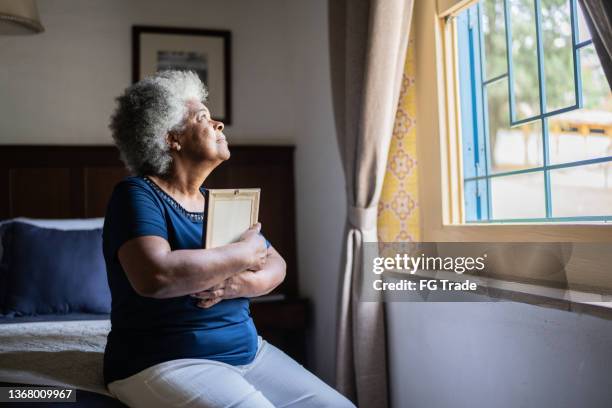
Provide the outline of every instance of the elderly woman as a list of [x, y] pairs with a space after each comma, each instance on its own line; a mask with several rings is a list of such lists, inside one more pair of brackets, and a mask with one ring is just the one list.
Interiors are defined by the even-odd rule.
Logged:
[[205, 202], [203, 183], [211, 172], [230, 156], [223, 123], [213, 120], [205, 104], [206, 90], [196, 75], [190, 72], [166, 71], [130, 86], [118, 100], [118, 106], [110, 126], [123, 160], [134, 176], [126, 178], [116, 186], [108, 206], [103, 233], [104, 252], [112, 298], [111, 329], [104, 356], [104, 377], [109, 391], [128, 406], [139, 407], [353, 407], [350, 402], [279, 350], [258, 336], [249, 312], [249, 298], [268, 293], [285, 278], [285, 261], [259, 232], [260, 224], [248, 229], [237, 242], [219, 248], [201, 249]]

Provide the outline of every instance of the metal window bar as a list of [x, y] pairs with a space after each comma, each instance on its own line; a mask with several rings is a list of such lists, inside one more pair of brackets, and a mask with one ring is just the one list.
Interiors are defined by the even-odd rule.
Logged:
[[[570, 17], [572, 33], [573, 71], [574, 75], [575, 95], [575, 102], [573, 105], [557, 109], [553, 111], [540, 110], [540, 114], [518, 120], [516, 118], [514, 86], [513, 64], [511, 52], [512, 52], [512, 28], [510, 14], [509, 0], [503, 0], [504, 4], [504, 20], [506, 27], [506, 54], [508, 70], [508, 85], [510, 117], [510, 125], [512, 127], [524, 124], [579, 108], [583, 107], [582, 98], [582, 86], [580, 72], [580, 60], [579, 49], [592, 43], [591, 39], [578, 43], [577, 28], [577, 5], [576, 0], [569, 0], [570, 8]], [[543, 61], [543, 48], [541, 38], [541, 18], [541, 11], [540, 0], [534, 0], [536, 16], [536, 35], [537, 57], [539, 61]], [[538, 69], [540, 69], [540, 63], [538, 62]]]
[[509, 74], [506, 73], [502, 74], [484, 81], [483, 84], [484, 85], [488, 85], [494, 83], [507, 77], [508, 75]]
[[[582, 42], [578, 42], [578, 38], [577, 5], [576, 0], [569, 0], [570, 8], [570, 17], [572, 33], [573, 72], [574, 78], [575, 102], [573, 105], [556, 109], [552, 111], [547, 111], [541, 110], [540, 115], [535, 115], [531, 117], [516, 120], [514, 108], [514, 98], [512, 98], [511, 111], [511, 126], [515, 126], [524, 124], [548, 117], [557, 115], [583, 107], [582, 85], [582, 81], [580, 73], [580, 54], [579, 50], [584, 47], [593, 43], [591, 39]], [[514, 87], [509, 85], [509, 92], [514, 92]], [[507, 37], [507, 42], [509, 41], [511, 46], [511, 37]], [[507, 58], [511, 59], [511, 55], [507, 51]], [[536, 6], [536, 14], [538, 9], [542, 10]], [[538, 49], [538, 58], [540, 58], [540, 54]], [[508, 0], [503, 1], [508, 5]], [[508, 17], [508, 24], [510, 24], [510, 20]]]
[[598, 158], [558, 164], [536, 167], [504, 172], [496, 173], [485, 176], [479, 176], [464, 178], [464, 182], [488, 179], [499, 177], [517, 175], [521, 174], [555, 170], [559, 169], [583, 166], [602, 163], [610, 162], [612, 161], [612, 157], [608, 156]]
[[[544, 72], [544, 52], [543, 47], [542, 32], [541, 0], [534, 0], [534, 8], [536, 24], [536, 35], [538, 74], [539, 97], [540, 116], [547, 111], [546, 88], [546, 80]], [[548, 122], [545, 118], [541, 118], [543, 162], [545, 168], [549, 164], [549, 145]], [[546, 218], [552, 217], [552, 204], [550, 180], [550, 175], [547, 169], [543, 173], [544, 178], [545, 198], [545, 212]], [[574, 59], [574, 71], [576, 67], [576, 62]]]

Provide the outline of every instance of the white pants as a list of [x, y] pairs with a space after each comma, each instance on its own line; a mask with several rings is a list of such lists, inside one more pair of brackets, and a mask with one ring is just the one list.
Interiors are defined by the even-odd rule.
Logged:
[[350, 401], [319, 379], [280, 350], [259, 337], [256, 357], [249, 365], [233, 366], [225, 363], [203, 359], [181, 359], [164, 362], [148, 368], [130, 377], [112, 382], [108, 386], [109, 391], [125, 404], [131, 407], [155, 408], [159, 407], [212, 408], [229, 407], [233, 408], [330, 407], [355, 408]]

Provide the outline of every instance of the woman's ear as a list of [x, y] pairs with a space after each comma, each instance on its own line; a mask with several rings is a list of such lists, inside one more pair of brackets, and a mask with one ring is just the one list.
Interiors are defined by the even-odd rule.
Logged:
[[166, 142], [169, 147], [170, 150], [180, 151], [181, 149], [181, 145], [177, 134], [173, 132], [169, 132], [166, 136]]

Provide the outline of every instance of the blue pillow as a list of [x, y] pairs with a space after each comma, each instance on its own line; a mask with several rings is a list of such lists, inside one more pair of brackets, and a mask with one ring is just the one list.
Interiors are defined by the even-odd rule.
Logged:
[[1, 279], [0, 292], [4, 292], [4, 300], [3, 309], [6, 314], [19, 316], [78, 312], [89, 313], [110, 313], [111, 296], [107, 281], [105, 265], [102, 252], [102, 229], [69, 231], [43, 228], [19, 222], [14, 222], [6, 226], [3, 236], [4, 251], [1, 264], [5, 267]]

